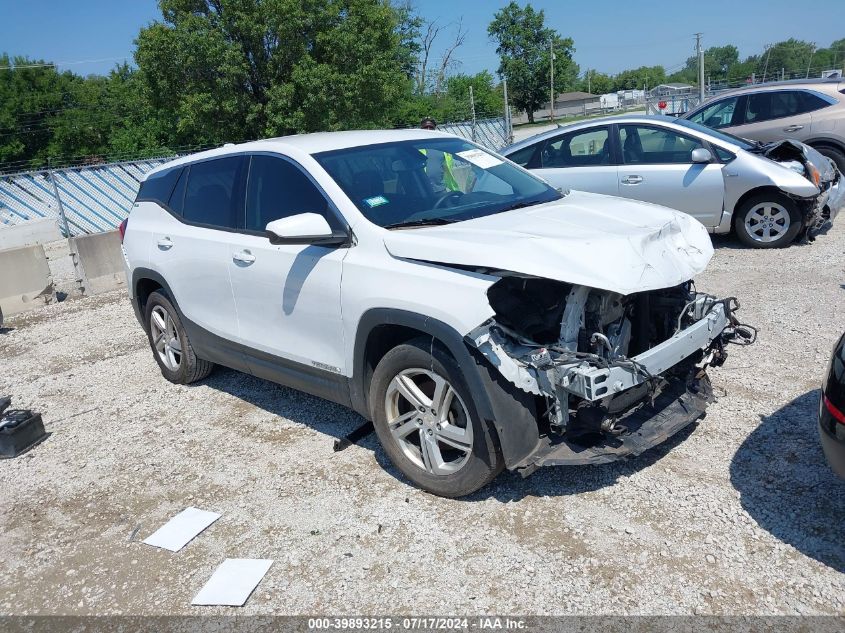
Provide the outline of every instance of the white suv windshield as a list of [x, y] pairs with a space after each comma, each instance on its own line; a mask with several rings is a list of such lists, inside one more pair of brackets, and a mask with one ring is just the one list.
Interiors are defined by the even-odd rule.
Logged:
[[492, 154], [462, 139], [434, 138], [380, 144], [318, 153], [315, 158], [370, 221], [380, 226], [388, 228], [456, 222], [559, 199], [562, 195], [542, 181]]

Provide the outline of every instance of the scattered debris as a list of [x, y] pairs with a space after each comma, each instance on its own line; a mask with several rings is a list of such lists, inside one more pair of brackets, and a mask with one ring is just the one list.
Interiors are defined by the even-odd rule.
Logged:
[[41, 415], [25, 409], [9, 409], [11, 402], [11, 397], [0, 397], [0, 458], [14, 458], [24, 453], [45, 439], [48, 435], [45, 431]]
[[217, 513], [189, 507], [178, 514], [142, 542], [146, 544], [165, 549], [174, 552], [178, 551], [218, 519], [222, 516]]
[[260, 582], [273, 563], [273, 559], [226, 559], [215, 571], [208, 581], [190, 603], [194, 605], [243, 606], [251, 594]]

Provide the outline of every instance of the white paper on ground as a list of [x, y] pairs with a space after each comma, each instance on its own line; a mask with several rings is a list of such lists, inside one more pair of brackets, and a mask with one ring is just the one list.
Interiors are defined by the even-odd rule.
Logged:
[[207, 582], [192, 601], [192, 605], [243, 606], [249, 597], [273, 563], [273, 559], [226, 559], [215, 571]]
[[178, 551], [220, 517], [220, 514], [189, 507], [178, 514], [146, 539], [142, 543], [166, 549], [173, 552]]

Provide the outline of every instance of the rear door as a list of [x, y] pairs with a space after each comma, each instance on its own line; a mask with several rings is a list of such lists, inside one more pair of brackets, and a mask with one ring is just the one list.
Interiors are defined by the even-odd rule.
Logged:
[[251, 157], [245, 200], [246, 216], [244, 231], [230, 235], [225, 267], [231, 279], [238, 316], [240, 342], [258, 353], [250, 359], [251, 370], [257, 375], [272, 378], [280, 359], [322, 370], [337, 373], [345, 372], [343, 329], [341, 319], [340, 290], [342, 261], [348, 252], [348, 248], [316, 245], [271, 244], [264, 228], [273, 220], [306, 212], [323, 214], [333, 229], [345, 228], [341, 217], [315, 183], [299, 165], [279, 155], [258, 154]]
[[705, 164], [692, 162], [691, 154], [694, 149], [705, 147], [702, 141], [663, 126], [636, 123], [619, 125], [619, 141], [622, 159], [618, 171], [620, 196], [655, 203], [688, 213], [708, 227], [716, 227], [721, 219], [724, 201], [724, 181], [720, 163], [715, 160]]
[[170, 213], [162, 215], [162, 221], [156, 224], [150, 258], [168, 283], [183, 315], [194, 324], [211, 333], [230, 340], [237, 339], [237, 321], [228, 268], [230, 236], [242, 226], [242, 190], [247, 160], [241, 156], [231, 156], [193, 163], [183, 169], [169, 200]]
[[618, 196], [617, 167], [614, 159], [613, 142], [610, 125], [603, 125], [560, 134], [542, 141], [538, 150], [536, 174], [555, 187]]

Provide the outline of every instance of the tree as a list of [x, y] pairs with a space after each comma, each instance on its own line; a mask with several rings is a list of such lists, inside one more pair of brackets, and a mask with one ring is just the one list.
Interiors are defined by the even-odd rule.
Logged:
[[509, 96], [517, 109], [525, 111], [530, 122], [534, 122], [534, 111], [549, 101], [551, 56], [550, 49], [554, 51], [555, 79], [554, 92], [570, 90], [577, 84], [578, 67], [572, 59], [574, 44], [571, 38], [561, 38], [555, 30], [545, 26], [544, 11], [535, 11], [529, 3], [523, 8], [513, 1], [497, 12], [488, 28], [488, 34], [497, 44], [496, 51], [500, 58], [499, 74], [508, 81]]
[[46, 159], [55, 119], [69, 105], [67, 85], [71, 74], [58, 72], [44, 61], [0, 54], [0, 110], [0, 162], [13, 163], [22, 169]]
[[136, 60], [148, 95], [161, 120], [168, 122], [167, 136], [178, 144], [208, 144], [296, 132], [370, 127], [387, 124], [390, 112], [407, 89], [413, 33], [412, 13], [396, 9], [386, 0], [160, 0], [163, 20], [142, 29], [137, 39]]
[[613, 78], [614, 90], [622, 90], [643, 89], [646, 87], [653, 87], [661, 83], [666, 83], [666, 74], [664, 68], [658, 65], [649, 67], [645, 66], [624, 71], [618, 74]]
[[585, 92], [599, 95], [608, 93], [614, 91], [614, 81], [612, 77], [606, 74], [593, 70], [587, 70], [579, 85], [579, 89]]

